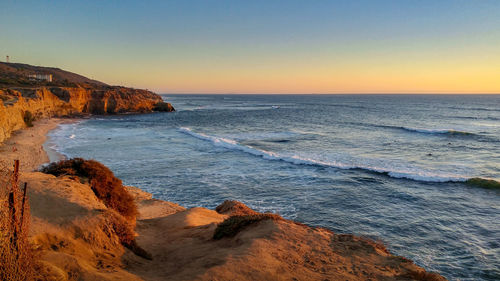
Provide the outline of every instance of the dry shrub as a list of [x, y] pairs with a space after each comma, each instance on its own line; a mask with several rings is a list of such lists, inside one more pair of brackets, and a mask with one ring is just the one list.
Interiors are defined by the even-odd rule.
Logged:
[[109, 211], [104, 214], [106, 221], [106, 226], [110, 229], [106, 230], [111, 234], [111, 232], [118, 236], [120, 243], [129, 249], [135, 254], [146, 259], [150, 260], [152, 259], [151, 255], [137, 244], [135, 239], [134, 224], [130, 222], [125, 219], [120, 215], [113, 211]]
[[103, 201], [106, 206], [112, 210], [105, 213], [107, 231], [109, 235], [114, 234], [119, 238], [120, 243], [129, 249], [135, 254], [146, 259], [151, 259], [151, 255], [143, 249], [136, 243], [134, 230], [136, 217], [138, 213], [134, 199], [123, 185], [121, 180], [115, 177], [111, 170], [102, 164], [94, 160], [85, 160], [81, 158], [72, 158], [74, 159], [65, 160], [53, 163], [42, 169], [42, 172], [59, 176], [75, 176], [79, 178], [81, 182], [89, 183], [91, 188], [99, 200]]
[[34, 261], [32, 253], [32, 246], [28, 240], [30, 216], [29, 211], [29, 204], [27, 196], [27, 185], [24, 183], [24, 189], [20, 189], [19, 185], [18, 176], [19, 161], [16, 159], [13, 171], [5, 167], [0, 167], [0, 262], [0, 280], [33, 280], [33, 273]]
[[282, 217], [276, 214], [266, 213], [256, 213], [258, 214], [244, 215], [238, 215], [232, 216], [226, 219], [221, 223], [217, 227], [214, 232], [213, 239], [217, 240], [226, 237], [233, 237], [245, 228], [253, 224], [266, 220], [282, 220]]
[[122, 216], [111, 210], [107, 210], [104, 214], [106, 225], [104, 230], [110, 235], [112, 233], [116, 234], [121, 244], [128, 245], [135, 239], [134, 224], [127, 220]]
[[88, 182], [96, 196], [108, 207], [115, 210], [123, 216], [134, 221], [138, 212], [133, 198], [124, 187], [121, 180], [115, 177], [112, 171], [102, 164], [94, 160], [85, 160], [81, 158], [74, 158], [69, 160], [64, 160], [54, 163], [53, 163], [42, 169], [42, 172], [59, 176], [63, 175], [78, 176], [82, 182]]

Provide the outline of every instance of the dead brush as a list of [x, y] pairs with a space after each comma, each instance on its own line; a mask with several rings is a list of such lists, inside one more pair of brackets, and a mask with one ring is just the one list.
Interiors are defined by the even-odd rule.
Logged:
[[217, 240], [221, 239], [225, 237], [233, 237], [245, 228], [249, 226], [265, 220], [272, 220], [276, 221], [279, 220], [283, 220], [283, 218], [277, 214], [267, 213], [255, 213], [257, 214], [243, 215], [238, 215], [232, 216], [226, 219], [221, 223], [217, 227], [214, 232], [213, 239]]
[[0, 262], [0, 280], [7, 280], [11, 281], [24, 280], [32, 280], [34, 275], [34, 260], [32, 250], [32, 246], [28, 239], [30, 223], [29, 201], [27, 195], [27, 186], [26, 182], [21, 190], [19, 184], [19, 161], [15, 160], [13, 170], [0, 165]]
[[89, 184], [96, 197], [104, 203], [110, 210], [105, 214], [107, 230], [109, 234], [113, 233], [117, 235], [121, 244], [129, 249], [138, 256], [151, 260], [151, 255], [136, 243], [134, 230], [138, 211], [134, 199], [129, 193], [123, 185], [121, 180], [114, 176], [113, 172], [108, 168], [102, 164], [94, 160], [87, 160], [80, 158], [72, 158], [74, 159], [65, 160], [53, 163], [42, 169], [42, 172], [58, 176], [76, 176], [81, 181]]
[[67, 176], [78, 176], [82, 182], [88, 182], [96, 196], [108, 207], [115, 210], [123, 216], [132, 221], [134, 221], [138, 212], [133, 198], [124, 187], [121, 180], [115, 177], [112, 171], [102, 164], [94, 160], [87, 160], [80, 158], [72, 158], [74, 159], [65, 160], [50, 164], [50, 165], [42, 169], [42, 172], [58, 176], [66, 175]]

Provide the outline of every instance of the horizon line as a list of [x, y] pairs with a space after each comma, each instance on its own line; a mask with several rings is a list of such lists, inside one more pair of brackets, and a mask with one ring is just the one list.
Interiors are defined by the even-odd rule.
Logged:
[[373, 92], [361, 93], [352, 92], [340, 93], [220, 93], [198, 92], [188, 92], [184, 93], [174, 92], [165, 92], [155, 91], [161, 95], [500, 95], [500, 92], [493, 93], [487, 92], [466, 92], [462, 93], [458, 92], [435, 92], [437, 93], [426, 92], [396, 93]]

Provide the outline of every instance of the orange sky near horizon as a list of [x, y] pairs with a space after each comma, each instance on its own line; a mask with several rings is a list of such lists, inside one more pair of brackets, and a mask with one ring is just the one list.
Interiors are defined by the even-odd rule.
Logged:
[[[149, 88], [158, 92], [173, 93], [255, 93], [296, 94], [314, 93], [318, 94], [353, 93], [500, 93], [500, 54], [491, 57], [491, 53], [485, 53], [490, 55], [461, 56], [460, 58], [436, 54], [432, 56], [404, 57], [404, 53], [400, 55], [390, 54], [376, 59], [364, 58], [355, 54], [338, 58], [328, 58], [311, 60], [275, 61], [268, 60], [265, 64], [256, 59], [244, 65], [232, 65], [230, 61], [201, 65], [180, 64], [171, 70], [157, 70], [140, 77], [131, 76], [125, 79], [130, 86]], [[128, 73], [122, 73], [124, 78]]]

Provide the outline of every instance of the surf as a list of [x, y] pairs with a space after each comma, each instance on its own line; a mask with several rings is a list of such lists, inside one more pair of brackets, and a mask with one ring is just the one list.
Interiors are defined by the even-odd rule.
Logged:
[[426, 134], [437, 134], [454, 135], [473, 136], [477, 134], [475, 134], [471, 132], [457, 130], [449, 129], [434, 129], [416, 128], [406, 127], [402, 126], [404, 127], [396, 127], [410, 132], [414, 132]]
[[[241, 151], [267, 160], [282, 161], [296, 165], [305, 165], [350, 170], [357, 169], [386, 175], [393, 178], [404, 179], [425, 182], [434, 182], [438, 183], [449, 182], [463, 182], [469, 185], [480, 186], [495, 186], [498, 188], [500, 184], [494, 180], [478, 178], [472, 178], [460, 175], [420, 170], [419, 168], [402, 169], [394, 167], [392, 168], [381, 167], [368, 164], [353, 164], [338, 160], [328, 160], [328, 161], [295, 155], [286, 155], [253, 147], [248, 145], [243, 145], [232, 139], [208, 135], [203, 133], [194, 132], [191, 128], [186, 127], [182, 127], [178, 130], [185, 134], [189, 135], [198, 139], [210, 142], [215, 146], [222, 147], [227, 149]], [[498, 183], [496, 185], [492, 182]]]

